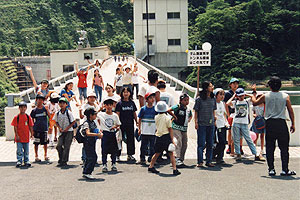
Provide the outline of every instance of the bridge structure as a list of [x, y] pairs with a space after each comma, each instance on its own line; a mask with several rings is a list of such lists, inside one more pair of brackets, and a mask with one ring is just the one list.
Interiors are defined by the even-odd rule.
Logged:
[[[179, 99], [180, 94], [184, 92], [188, 94], [191, 98], [190, 99], [189, 108], [193, 109], [195, 101], [197, 89], [172, 76], [153, 66], [139, 59], [135, 60], [133, 57], [129, 57], [128, 65], [133, 65], [136, 61], [138, 64], [138, 71], [141, 76], [147, 77], [148, 70], [153, 70], [157, 71], [159, 75], [159, 79], [165, 80], [167, 84], [167, 90], [174, 98], [177, 103]], [[27, 110], [27, 112], [29, 115], [33, 107], [29, 104], [33, 104], [35, 100], [35, 88], [31, 88], [16, 94], [5, 94], [8, 100], [8, 104], [5, 110], [5, 126], [6, 140], [13, 140], [14, 136], [13, 127], [10, 125], [13, 118], [19, 111], [17, 106], [14, 106], [15, 99], [20, 98], [29, 103]], [[77, 89], [78, 78], [75, 71], [71, 72], [55, 78], [49, 81], [49, 88], [59, 93], [65, 85], [66, 81], [71, 80], [74, 84], [73, 91], [78, 99], [79, 95], [78, 88]], [[100, 74], [102, 75], [105, 84], [109, 83], [109, 84], [113, 85], [114, 81], [115, 71], [119, 62], [115, 62], [114, 59], [108, 59], [100, 69]], [[290, 141], [290, 146], [300, 146], [300, 123], [297, 123], [297, 119], [299, 122], [300, 116], [300, 105], [293, 105], [294, 113], [295, 111], [296, 131], [294, 134], [291, 134]], [[192, 120], [189, 125], [188, 132], [188, 137], [193, 139], [197, 139], [197, 135], [194, 124], [194, 120]], [[89, 71], [87, 78], [88, 86], [88, 92], [92, 91], [93, 69], [92, 67]], [[71, 106], [74, 117], [79, 120], [79, 115], [78, 108], [76, 108], [76, 103], [72, 100]], [[300, 95], [300, 91], [285, 91], [291, 95]], [[106, 96], [106, 92], [104, 90], [103, 96]], [[123, 62], [121, 60], [120, 64], [123, 64], [127, 61]], [[137, 106], [139, 105], [137, 100], [135, 100]], [[289, 126], [291, 121], [287, 120]], [[141, 85], [146, 83], [140, 82]]]

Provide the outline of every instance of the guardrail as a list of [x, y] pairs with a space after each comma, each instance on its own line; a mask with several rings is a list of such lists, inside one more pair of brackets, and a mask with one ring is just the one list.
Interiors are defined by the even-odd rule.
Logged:
[[[168, 84], [169, 82], [171, 87], [175, 87], [175, 90], [184, 92], [188, 94], [191, 97], [195, 99], [197, 94], [196, 95], [197, 88], [191, 86], [177, 79], [172, 76], [153, 66], [137, 58], [137, 61], [142, 65], [148, 69], [150, 70], [154, 70], [158, 72], [160, 78], [164, 79]], [[296, 96], [300, 96], [300, 91], [292, 91], [280, 90], [290, 95]], [[268, 91], [257, 91], [260, 92], [265, 93]], [[246, 91], [246, 93], [250, 93], [253, 91]]]
[[[10, 93], [5, 95], [7, 99], [7, 100], [8, 107], [13, 107], [15, 98], [22, 98], [24, 102], [30, 103], [30, 99], [31, 100], [35, 99], [36, 95], [36, 91], [35, 88], [30, 88], [26, 90], [19, 93]], [[49, 89], [52, 90], [56, 87], [57, 87], [63, 84], [67, 81], [77, 76], [77, 75], [76, 71], [73, 71], [56, 78], [53, 79], [49, 81]], [[89, 66], [84, 66], [86, 67], [81, 67], [84, 69], [85, 69]], [[41, 86], [40, 84], [39, 87]]]

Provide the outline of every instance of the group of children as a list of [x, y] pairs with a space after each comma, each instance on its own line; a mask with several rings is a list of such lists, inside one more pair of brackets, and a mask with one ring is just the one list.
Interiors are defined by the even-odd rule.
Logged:
[[[166, 84], [163, 80], [159, 81], [157, 72], [153, 70], [148, 71], [148, 82], [139, 89], [138, 96], [140, 107], [139, 113], [133, 98], [132, 83], [118, 85], [118, 75], [132, 76], [137, 70], [136, 64], [135, 69], [118, 67], [114, 87], [108, 84], [105, 88], [107, 95], [100, 106], [97, 100], [98, 96], [93, 92], [86, 95], [87, 102], [79, 107], [79, 113], [81, 121], [79, 128], [71, 111], [70, 102], [73, 99], [77, 101], [72, 90], [73, 84], [68, 82], [60, 95], [54, 92], [50, 95], [50, 102], [44, 103], [46, 96], [39, 91], [36, 97], [36, 104], [30, 115], [25, 114], [28, 105], [24, 102], [19, 103], [20, 114], [13, 119], [12, 125], [15, 131], [15, 140], [17, 144], [17, 167], [21, 167], [24, 156], [24, 165], [31, 166], [28, 157], [29, 137], [33, 137], [35, 146], [35, 161], [40, 162], [38, 155], [38, 144], [44, 145], [45, 161], [50, 161], [47, 156], [48, 130], [52, 132], [54, 126], [58, 128], [58, 142], [56, 147], [59, 157], [58, 166], [66, 166], [68, 161], [70, 148], [74, 135], [79, 134], [84, 138], [82, 151], [83, 169], [83, 178], [94, 179], [92, 173], [97, 162], [96, 140], [101, 139], [102, 172], [108, 172], [107, 155], [111, 154], [111, 171], [117, 171], [116, 161], [120, 161], [123, 140], [127, 146], [127, 161], [135, 163], [135, 138], [141, 141], [140, 150], [140, 164], [144, 165], [149, 162], [148, 172], [159, 173], [154, 166], [157, 160], [161, 159], [162, 155], [165, 151], [171, 162], [174, 175], [180, 175], [178, 168], [185, 167], [184, 161], [188, 137], [187, 133], [188, 125], [193, 116], [192, 111], [188, 108], [189, 96], [184, 93], [180, 95], [179, 103], [175, 104], [173, 97], [165, 91]], [[214, 90], [212, 82], [204, 82], [194, 106], [195, 129], [197, 129], [197, 167], [203, 167], [204, 162], [203, 153], [206, 148], [206, 166], [214, 168], [213, 159], [215, 159], [217, 164], [222, 164], [227, 140], [226, 133], [229, 129], [228, 145], [230, 155], [236, 155], [236, 160], [241, 160], [242, 153], [240, 136], [244, 137], [252, 153], [257, 161], [264, 161], [262, 144], [261, 153], [257, 153], [255, 145], [258, 140], [252, 141], [248, 127], [250, 120], [250, 101], [245, 100], [245, 96], [251, 96], [246, 94], [242, 88], [238, 88], [238, 79], [232, 79], [229, 85], [231, 89], [227, 94], [221, 87]], [[264, 113], [264, 104], [254, 107], [255, 117], [251, 130], [258, 134], [264, 134], [264, 125], [261, 119]], [[98, 77], [99, 70], [95, 73]], [[117, 89], [117, 94], [113, 93]], [[101, 84], [103, 88], [103, 79]]]

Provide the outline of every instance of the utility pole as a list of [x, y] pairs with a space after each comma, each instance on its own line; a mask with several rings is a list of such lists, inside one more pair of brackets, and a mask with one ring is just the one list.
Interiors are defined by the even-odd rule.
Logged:
[[149, 19], [148, 4], [148, 0], [146, 0], [146, 20], [147, 34], [147, 63], [150, 64], [149, 51]]

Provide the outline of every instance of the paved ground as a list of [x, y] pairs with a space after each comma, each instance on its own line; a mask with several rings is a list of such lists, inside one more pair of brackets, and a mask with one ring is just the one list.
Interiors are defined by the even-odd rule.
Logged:
[[[100, 168], [96, 167], [94, 173], [98, 180], [92, 181], [87, 181], [81, 177], [82, 170], [78, 162], [71, 162], [71, 167], [63, 169], [55, 167], [56, 163], [50, 165], [40, 164], [34, 164], [30, 169], [16, 169], [14, 166], [15, 163], [7, 162], [0, 162], [0, 183], [1, 187], [0, 194], [0, 199], [101, 199], [210, 199], [220, 199], [224, 200], [229, 199], [282, 199], [297, 200], [300, 198], [299, 175], [292, 177], [279, 177], [281, 176], [270, 177], [266, 175], [266, 165], [246, 159], [242, 163], [237, 163], [232, 159], [226, 159], [227, 165], [223, 166], [219, 166], [212, 169], [204, 168], [202, 169], [194, 168], [195, 160], [187, 160], [186, 163], [192, 166], [188, 169], [181, 169], [182, 174], [176, 177], [172, 176], [169, 165], [162, 166], [159, 170], [162, 172], [159, 175], [149, 174], [146, 167], [142, 167], [134, 164], [118, 164], [118, 173], [113, 173], [103, 174]], [[299, 158], [292, 158], [290, 164], [290, 168], [300, 171]], [[280, 162], [277, 158], [276, 163], [277, 171], [280, 172]]]

